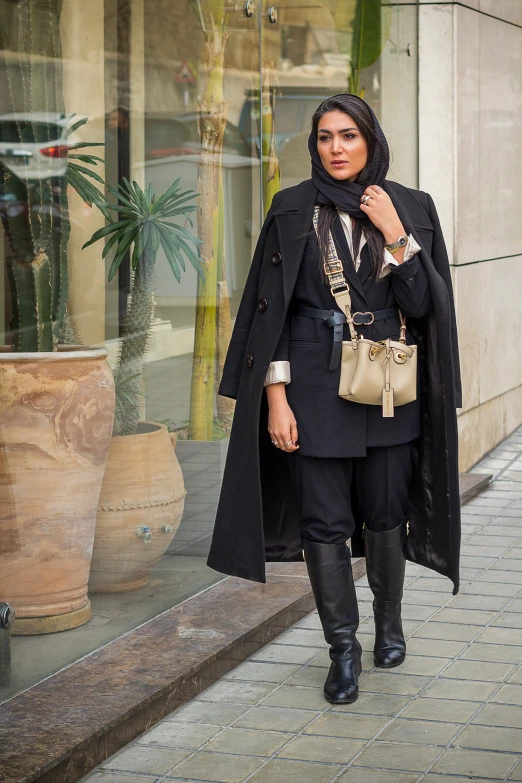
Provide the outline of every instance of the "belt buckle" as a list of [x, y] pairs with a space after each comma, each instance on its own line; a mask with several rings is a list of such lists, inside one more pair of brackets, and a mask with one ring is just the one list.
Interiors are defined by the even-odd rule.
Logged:
[[[375, 317], [373, 312], [357, 312], [353, 314], [353, 321], [355, 325], [363, 325], [367, 326], [374, 323]], [[356, 316], [371, 316], [371, 320], [365, 321], [356, 321]]]

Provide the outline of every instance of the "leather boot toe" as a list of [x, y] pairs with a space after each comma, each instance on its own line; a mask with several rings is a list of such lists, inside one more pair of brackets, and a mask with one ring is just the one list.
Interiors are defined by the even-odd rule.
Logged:
[[399, 666], [404, 662], [406, 655], [406, 651], [398, 648], [385, 648], [385, 649], [374, 650], [374, 663], [376, 667], [383, 668], [391, 668]]
[[360, 659], [354, 660], [351, 658], [347, 660], [339, 656], [332, 663], [324, 687], [325, 697], [329, 703], [338, 704], [346, 704], [355, 702], [358, 697], [358, 678], [361, 672], [361, 663]]

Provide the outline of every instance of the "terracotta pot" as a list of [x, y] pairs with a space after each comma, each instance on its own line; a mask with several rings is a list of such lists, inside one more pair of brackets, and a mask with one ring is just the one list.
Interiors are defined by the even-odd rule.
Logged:
[[98, 509], [95, 540], [89, 582], [89, 591], [109, 593], [139, 589], [148, 583], [151, 570], [165, 552], [180, 524], [186, 495], [181, 469], [175, 453], [176, 434], [169, 434], [166, 426], [141, 421], [137, 435], [112, 437]]
[[90, 619], [91, 612], [87, 594], [87, 584], [93, 544], [97, 506], [112, 432], [114, 412], [114, 384], [105, 349], [72, 347], [52, 353], [11, 353], [5, 348], [0, 348], [0, 509], [1, 564], [0, 573], [0, 599], [14, 606], [17, 618], [13, 630], [15, 634], [49, 633], [81, 625]]

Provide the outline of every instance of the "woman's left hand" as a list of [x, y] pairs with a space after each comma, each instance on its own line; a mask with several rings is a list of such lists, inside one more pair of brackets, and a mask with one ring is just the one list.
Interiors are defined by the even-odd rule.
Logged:
[[[361, 209], [370, 219], [375, 226], [383, 233], [386, 243], [391, 243], [396, 241], [405, 231], [397, 212], [388, 194], [380, 187], [376, 185], [372, 185], [367, 187], [361, 199]], [[362, 199], [367, 201], [366, 205], [362, 203]], [[365, 196], [370, 197], [365, 200]]]

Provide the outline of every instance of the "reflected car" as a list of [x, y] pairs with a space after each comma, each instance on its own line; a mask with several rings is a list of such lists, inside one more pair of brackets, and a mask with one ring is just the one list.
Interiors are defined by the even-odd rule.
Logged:
[[66, 132], [67, 119], [65, 115], [60, 113], [36, 113], [8, 113], [0, 114], [0, 162], [22, 181], [35, 181], [51, 178], [62, 179], [67, 173], [68, 140]]
[[[175, 117], [166, 117], [160, 118], [146, 117], [145, 122], [145, 160], [151, 160], [180, 155], [197, 155], [201, 153], [201, 142], [197, 124], [198, 118], [197, 113], [189, 113]], [[236, 126], [227, 121], [223, 142], [223, 153], [234, 154], [246, 157], [252, 157], [250, 145]]]

